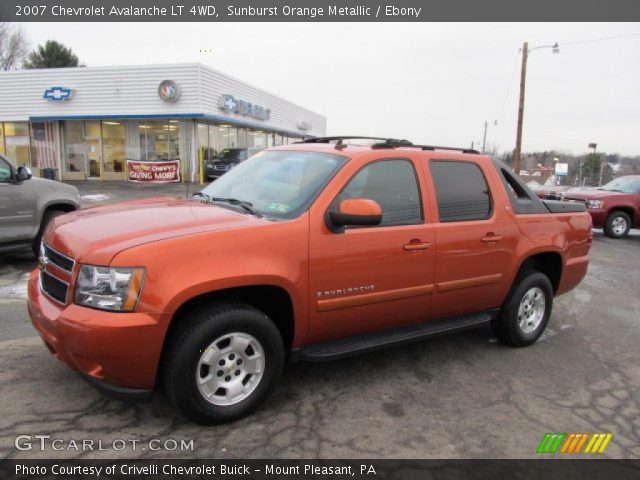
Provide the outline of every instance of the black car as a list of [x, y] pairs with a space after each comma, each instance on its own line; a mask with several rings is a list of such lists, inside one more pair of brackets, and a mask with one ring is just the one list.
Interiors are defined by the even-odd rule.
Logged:
[[245, 160], [255, 153], [254, 149], [244, 148], [228, 148], [222, 150], [216, 157], [206, 162], [206, 175], [208, 179], [220, 177], [221, 176], [241, 162]]

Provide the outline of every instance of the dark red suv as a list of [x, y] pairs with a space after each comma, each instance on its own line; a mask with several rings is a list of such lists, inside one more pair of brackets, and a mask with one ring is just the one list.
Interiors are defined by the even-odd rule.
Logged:
[[564, 201], [585, 203], [587, 210], [592, 216], [594, 227], [603, 228], [606, 235], [612, 238], [621, 238], [626, 236], [631, 228], [640, 226], [640, 175], [621, 176], [601, 187], [590, 190], [568, 190], [563, 197]]

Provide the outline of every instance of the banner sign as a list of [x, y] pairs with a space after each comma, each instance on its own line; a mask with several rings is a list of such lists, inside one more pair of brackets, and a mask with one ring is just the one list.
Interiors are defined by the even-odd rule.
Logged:
[[127, 160], [128, 174], [128, 180], [135, 182], [167, 183], [180, 181], [180, 163], [178, 160], [172, 161], [161, 161], [155, 162]]

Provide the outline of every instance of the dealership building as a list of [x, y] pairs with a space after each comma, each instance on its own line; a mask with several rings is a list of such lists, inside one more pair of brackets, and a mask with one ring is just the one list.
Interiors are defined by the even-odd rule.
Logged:
[[325, 135], [326, 125], [325, 117], [201, 64], [173, 64], [113, 67], [88, 67], [0, 72], [0, 152], [16, 164], [30, 166], [36, 176], [56, 170], [57, 178], [64, 180], [133, 180], [198, 181], [202, 179], [204, 163], [226, 148], [247, 148], [255, 150], [291, 143], [306, 137]]

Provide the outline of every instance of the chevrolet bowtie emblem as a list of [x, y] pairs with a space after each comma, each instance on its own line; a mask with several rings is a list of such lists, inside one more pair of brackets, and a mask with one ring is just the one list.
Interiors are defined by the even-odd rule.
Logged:
[[73, 93], [72, 89], [60, 86], [56, 86], [48, 89], [44, 92], [43, 98], [52, 101], [64, 101], [68, 100], [72, 97]]

